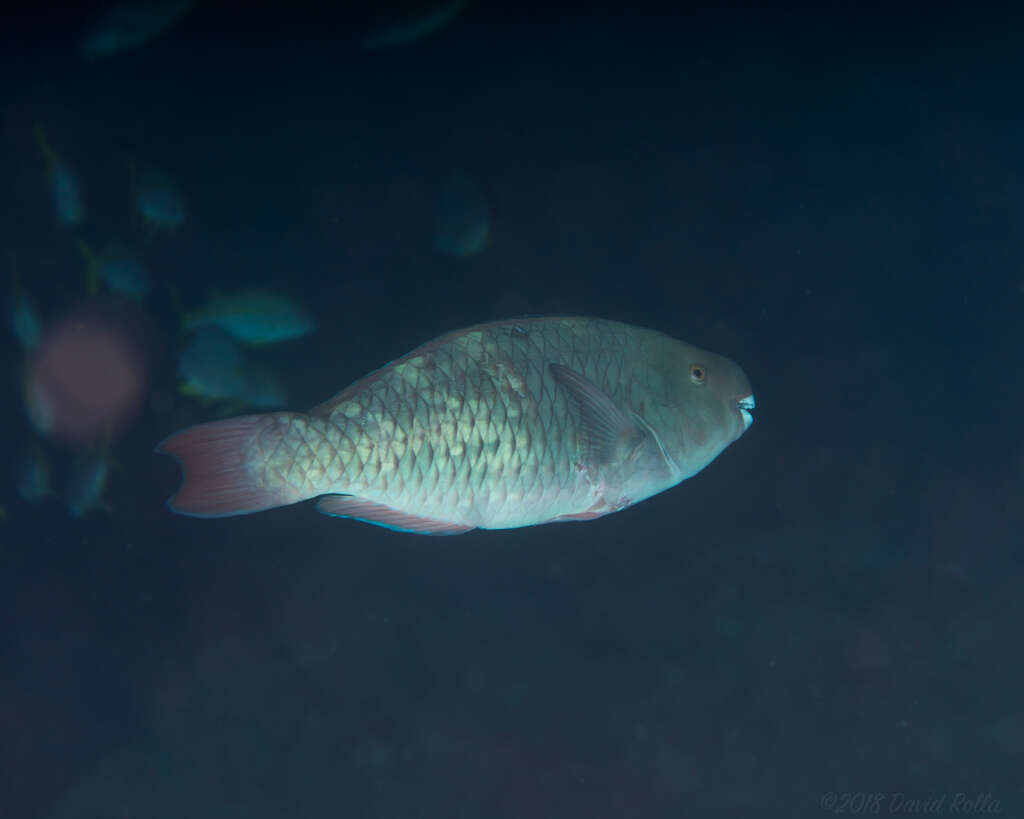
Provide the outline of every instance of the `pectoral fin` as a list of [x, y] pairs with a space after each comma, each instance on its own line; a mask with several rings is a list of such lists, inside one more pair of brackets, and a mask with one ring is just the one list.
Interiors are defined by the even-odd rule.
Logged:
[[588, 463], [595, 465], [607, 465], [624, 462], [640, 447], [648, 434], [646, 429], [619, 408], [609, 395], [585, 377], [572, 369], [560, 364], [553, 363], [548, 366], [555, 380], [569, 392], [580, 414], [581, 432], [580, 444], [583, 456]]

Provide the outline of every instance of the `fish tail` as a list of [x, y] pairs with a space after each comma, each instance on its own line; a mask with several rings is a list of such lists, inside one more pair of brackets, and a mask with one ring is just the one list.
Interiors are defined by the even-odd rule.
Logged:
[[291, 411], [238, 417], [196, 425], [170, 436], [157, 446], [157, 451], [171, 455], [177, 459], [183, 468], [184, 480], [180, 490], [167, 502], [173, 511], [194, 517], [211, 518], [247, 514], [294, 503], [321, 494], [304, 482], [289, 480], [289, 470], [281, 470], [278, 465], [295, 459], [299, 450], [306, 445], [302, 431], [308, 427], [309, 418]]

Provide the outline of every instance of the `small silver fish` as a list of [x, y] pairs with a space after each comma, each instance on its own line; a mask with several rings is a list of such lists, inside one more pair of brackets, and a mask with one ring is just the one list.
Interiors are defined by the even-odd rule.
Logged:
[[202, 518], [251, 513], [320, 496], [318, 509], [326, 514], [355, 518], [404, 531], [451, 534], [479, 528], [510, 528], [557, 521], [588, 520], [626, 508], [699, 472], [751, 425], [754, 400], [747, 377], [734, 362], [653, 331], [596, 318], [540, 317], [482, 324], [443, 335], [361, 379], [309, 413], [282, 412], [245, 416], [196, 426], [169, 437], [157, 448], [182, 462], [186, 481], [171, 501], [172, 510]]

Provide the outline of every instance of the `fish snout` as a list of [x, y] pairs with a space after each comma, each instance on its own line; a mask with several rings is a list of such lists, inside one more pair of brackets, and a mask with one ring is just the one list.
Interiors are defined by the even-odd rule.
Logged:
[[750, 427], [754, 420], [750, 410], [755, 409], [755, 400], [752, 393], [738, 399], [736, 407], [739, 411], [743, 421], [745, 431]]

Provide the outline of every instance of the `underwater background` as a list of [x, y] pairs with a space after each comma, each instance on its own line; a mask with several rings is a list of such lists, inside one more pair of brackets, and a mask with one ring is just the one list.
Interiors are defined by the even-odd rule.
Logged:
[[[758, 8], [713, 11], [652, 5], [540, 6], [495, 2], [340, 4], [332, 8], [174, 2], [20, 9], [0, 30], [0, 245], [10, 294], [0, 355], [4, 464], [0, 484], [0, 817], [810, 817], [838, 814], [1024, 816], [1023, 604], [1024, 172], [1020, 21], [1008, 12]], [[177, 466], [152, 448], [179, 427], [265, 406], [308, 407], [437, 334], [483, 320], [544, 313], [595, 315], [657, 329], [738, 361], [751, 379], [758, 401], [753, 428], [698, 476], [633, 508], [592, 522], [428, 538], [316, 515], [310, 503], [246, 517], [201, 521], [173, 515], [164, 504], [180, 482]], [[217, 315], [219, 336], [201, 335], [200, 317]], [[71, 331], [52, 364], [48, 343]]]

